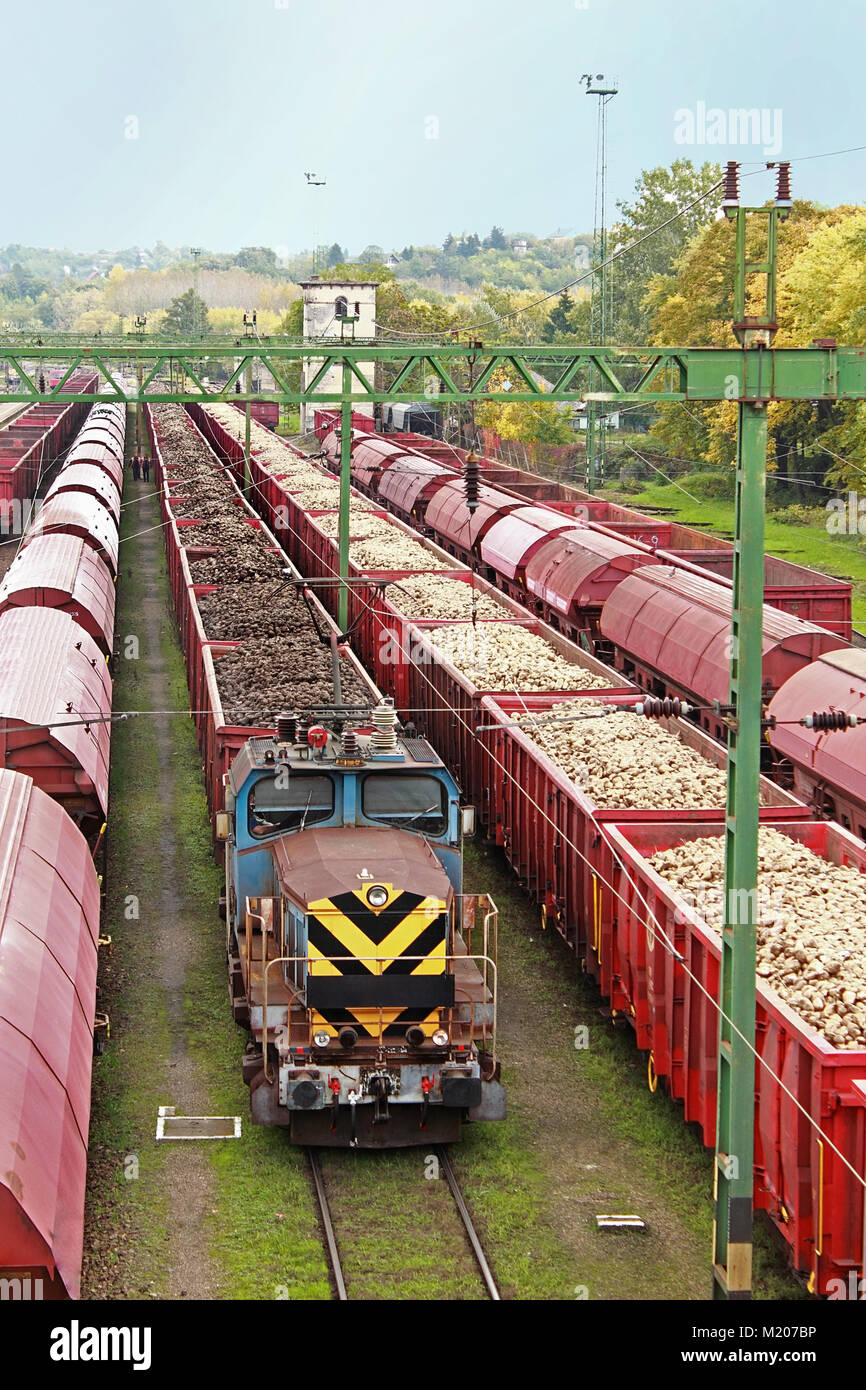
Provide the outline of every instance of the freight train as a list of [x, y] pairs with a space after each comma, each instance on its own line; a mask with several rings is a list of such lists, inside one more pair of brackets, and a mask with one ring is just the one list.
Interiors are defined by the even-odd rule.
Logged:
[[[725, 824], [724, 749], [701, 728], [676, 716], [695, 712], [644, 691], [489, 582], [363, 492], [354, 491], [350, 508], [349, 629], [354, 646], [398, 708], [418, 720], [477, 809], [481, 827], [503, 850], [521, 882], [540, 905], [542, 925], [557, 929], [646, 1054], [648, 1083], [668, 1089], [711, 1146], [715, 1142], [721, 849]], [[763, 861], [779, 899], [760, 920], [757, 1001], [755, 1204], [773, 1220], [808, 1288], [823, 1293], [864, 1265], [864, 1194], [859, 1176], [866, 1167], [866, 1002], [861, 977], [866, 951], [866, 846], [843, 827], [822, 820], [787, 790], [764, 780], [760, 813]], [[249, 494], [332, 611], [336, 612], [338, 486], [321, 465], [254, 431]], [[244, 486], [243, 431], [232, 409], [191, 406], [191, 411]], [[433, 460], [415, 458], [403, 501], [437, 477]], [[791, 653], [807, 671], [812, 640], [839, 648], [839, 636], [816, 637], [814, 624], [803, 649]], [[791, 674], [785, 633], [780, 633], [769, 670]], [[714, 638], [705, 610], [697, 608], [691, 641]], [[669, 568], [660, 563], [626, 571], [618, 586]], [[711, 643], [707, 667], [716, 680], [718, 663]], [[690, 854], [704, 869], [681, 871]], [[770, 609], [769, 616], [789, 623], [792, 615]], [[605, 570], [594, 549], [592, 576]], [[831, 910], [826, 894], [843, 895]], [[859, 731], [830, 735], [843, 741]]]
[[[463, 893], [461, 865], [463, 822], [457, 785], [427, 740], [398, 725], [392, 701], [384, 701], [353, 659], [336, 651], [334, 626], [311, 593], [299, 595], [278, 544], [226, 478], [213, 490], [221, 469], [188, 417], [176, 406], [148, 411], [173, 587], [218, 839], [225, 849], [227, 949], [233, 1016], [251, 1032], [243, 1067], [254, 1123], [287, 1126], [292, 1142], [324, 1146], [388, 1148], [457, 1140], [463, 1122], [504, 1118], [505, 1099], [496, 1052], [495, 910], [487, 897]], [[271, 639], [282, 647], [277, 695], [297, 707], [276, 719], [254, 673], [242, 699], [258, 703], [245, 724], [228, 717], [231, 681], [223, 677], [241, 655], [260, 671]], [[246, 628], [230, 593], [224, 609], [222, 593], [239, 560], [270, 583], [270, 639], [260, 640], [261, 600], [254, 594], [254, 621]], [[317, 649], [334, 675], [330, 704], [291, 660], [314, 624], [323, 640], [303, 649], [306, 668], [315, 666]], [[227, 516], [236, 522], [236, 534], [226, 535]], [[278, 614], [273, 595], [284, 592]]]
[[[664, 521], [634, 513], [610, 523], [581, 519], [599, 504], [593, 499], [548, 505], [484, 483], [481, 469], [478, 506], [470, 514], [461, 477], [465, 461], [448, 446], [432, 446], [419, 437], [390, 441], [357, 429], [352, 436], [352, 483], [385, 510], [410, 523], [527, 609], [616, 667], [651, 696], [686, 699], [693, 707], [692, 718], [720, 742], [727, 737], [723, 708], [728, 700], [731, 585], [718, 568], [726, 556], [717, 543], [704, 550], [676, 548], [686, 538]], [[851, 712], [866, 701], [866, 652], [850, 648], [850, 585], [769, 558], [764, 615], [764, 693], [768, 711], [767, 768], [788, 781], [816, 810], [866, 840], [866, 788], [854, 748], [862, 746], [854, 734], [842, 749], [838, 735], [793, 731], [782, 723], [791, 703], [782, 688], [798, 672], [794, 698], [800, 709], [837, 708]], [[331, 469], [339, 467], [340, 442], [335, 428], [324, 433], [323, 454]]]
[[[107, 403], [92, 407], [0, 587], [0, 979], [0, 1152], [0, 1274], [14, 1298], [78, 1298], [80, 1283], [100, 912], [100, 885], [93, 859], [107, 817], [111, 687], [107, 666], [113, 642], [120, 489], [122, 485], [125, 408]], [[69, 424], [85, 412], [82, 406], [48, 409], [41, 418], [42, 435], [12, 467], [6, 496], [20, 503], [70, 437]], [[46, 461], [32, 466], [30, 484], [22, 481], [30, 458]]]
[[[19, 407], [0, 429], [0, 525], [5, 535], [17, 529], [19, 535], [23, 528], [20, 524], [23, 509], [36, 493], [41, 479], [50, 473], [80, 427], [87, 413], [87, 406], [81, 402], [63, 404], [48, 401], [26, 408]], [[94, 390], [97, 374], [88, 368], [72, 373], [67, 384], [69, 392]], [[17, 527], [10, 524], [10, 518], [19, 523]]]

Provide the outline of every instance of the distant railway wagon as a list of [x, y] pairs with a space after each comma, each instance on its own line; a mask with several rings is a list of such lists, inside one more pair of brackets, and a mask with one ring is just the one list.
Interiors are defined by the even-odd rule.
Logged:
[[[833, 713], [848, 719], [866, 718], [866, 650], [859, 648], [825, 649], [816, 661], [794, 673], [771, 700], [768, 710], [771, 725], [767, 735], [777, 753], [791, 763], [796, 794], [813, 808], [817, 814], [837, 821], [866, 841], [866, 724], [846, 729], [844, 721], [834, 727]], [[813, 711], [826, 713], [832, 717], [809, 728], [798, 722]]]
[[[103, 546], [116, 557], [119, 496], [115, 483], [89, 460], [60, 469], [51, 502], [56, 524], [66, 497], [80, 497], [85, 505], [73, 514], [75, 523], [85, 518], [88, 502], [98, 509], [98, 538], [53, 525], [42, 534], [33, 523], [0, 588], [0, 1046], [0, 1145], [5, 1156], [0, 1168], [0, 1278], [9, 1296], [29, 1299], [80, 1297], [92, 1052], [94, 1048], [100, 888], [94, 861], [107, 814], [111, 687], [106, 661], [113, 647], [114, 575], [101, 557]], [[80, 481], [82, 469], [98, 475], [110, 489], [111, 510], [103, 508], [92, 494], [64, 490], [70, 476]], [[122, 452], [124, 412], [111, 407], [113, 453]], [[94, 377], [85, 377], [80, 389], [90, 389]], [[63, 417], [70, 424], [85, 408]]]
[[[4, 424], [0, 423], [0, 521], [9, 530], [9, 520], [3, 521], [3, 509], [20, 508], [33, 497], [42, 478], [49, 476], [76, 433], [87, 412], [87, 407], [82, 401], [65, 404], [47, 402], [24, 410]], [[84, 371], [70, 377], [69, 390], [91, 391], [97, 379], [95, 373]]]
[[[614, 662], [653, 695], [686, 697], [701, 706], [702, 725], [717, 738], [725, 739], [725, 725], [713, 706], [727, 704], [730, 680], [732, 602], [731, 591], [693, 573], [655, 564], [635, 571], [616, 588], [602, 609], [600, 631], [613, 650]], [[792, 675], [838, 644], [833, 634], [765, 605], [763, 612], [763, 676], [765, 697], [769, 699]]]
[[112, 652], [115, 608], [115, 585], [111, 572], [98, 553], [79, 536], [49, 535], [35, 538], [19, 554], [0, 583], [0, 614], [11, 608], [50, 608], [69, 614], [96, 643], [107, 658]]
[[91, 1064], [99, 927], [99, 884], [87, 841], [62, 809], [27, 776], [4, 767], [0, 771], [0, 1031], [0, 1145], [4, 1156], [0, 1181], [0, 1276], [24, 1299], [80, 1297]]
[[5, 766], [26, 773], [40, 788], [55, 799], [87, 834], [98, 829], [107, 814], [110, 730], [111, 684], [104, 656], [97, 645], [68, 613], [37, 607], [9, 607], [0, 617], [0, 751]]

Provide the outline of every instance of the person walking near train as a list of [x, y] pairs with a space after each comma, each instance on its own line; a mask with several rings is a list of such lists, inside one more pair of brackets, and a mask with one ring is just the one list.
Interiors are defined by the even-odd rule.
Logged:
[[144, 481], [149, 482], [150, 466], [150, 456], [144, 455], [141, 459], [142, 472]]
[[134, 480], [138, 482], [140, 475], [140, 463], [138, 455], [134, 455], [132, 459], [132, 471]]

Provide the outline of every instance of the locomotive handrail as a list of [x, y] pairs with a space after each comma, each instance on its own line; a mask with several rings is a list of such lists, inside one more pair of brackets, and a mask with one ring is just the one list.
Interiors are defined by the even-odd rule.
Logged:
[[[465, 922], [462, 914], [465, 903], [470, 900], [477, 906], [482, 906], [486, 903], [482, 925], [483, 945], [483, 953], [485, 957], [491, 954], [490, 950], [491, 922], [493, 923], [493, 944], [492, 957], [494, 961], [498, 961], [498, 909], [488, 892], [456, 894], [453, 899], [454, 909], [453, 915], [454, 921], [453, 925], [457, 925], [457, 907], [460, 907], [459, 929], [465, 934], [465, 944], [469, 953], [472, 942], [472, 934], [475, 929], [475, 921]], [[487, 982], [485, 974], [484, 979], [485, 986]]]
[[[345, 961], [345, 957], [296, 955], [292, 956], [278, 956], [268, 961], [263, 960], [262, 982], [263, 986], [262, 1048], [263, 1070], [266, 1080], [270, 1083], [273, 1079], [268, 1060], [268, 978], [270, 969], [276, 965], [321, 963], [338, 964]], [[481, 980], [488, 989], [486, 967], [492, 971], [492, 990], [493, 1020], [491, 1028], [492, 1053], [495, 1058], [496, 1036], [498, 1020], [498, 987], [496, 963], [487, 954], [474, 954], [456, 955], [452, 953], [442, 958], [446, 964], [461, 961], [484, 962], [485, 970]], [[363, 961], [373, 961], [381, 965], [398, 960], [421, 963], [429, 960], [427, 956], [402, 954], [390, 956], [374, 955], [353, 955], [352, 960]], [[474, 1040], [475, 1032], [474, 1006], [470, 997], [470, 1043]], [[482, 1018], [481, 1029], [482, 1040], [487, 1041], [487, 1022]], [[381, 1031], [381, 1011], [380, 1007], [380, 1035]]]

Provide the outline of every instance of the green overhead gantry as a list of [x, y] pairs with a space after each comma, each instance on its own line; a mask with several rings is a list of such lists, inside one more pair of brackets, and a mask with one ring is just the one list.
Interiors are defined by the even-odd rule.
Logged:
[[[757, 343], [739, 348], [641, 348], [489, 345], [461, 342], [444, 344], [275, 339], [251, 346], [220, 339], [161, 341], [148, 338], [99, 339], [57, 335], [23, 336], [0, 333], [0, 363], [18, 374], [21, 384], [0, 393], [6, 401], [28, 403], [114, 400], [147, 404], [185, 402], [245, 404], [249, 399], [325, 406], [409, 402], [425, 396], [431, 403], [580, 402], [591, 399], [608, 404], [682, 402], [861, 399], [866, 393], [866, 349], [823, 343], [804, 348], [774, 348]], [[87, 393], [64, 390], [67, 379], [77, 368], [95, 368], [103, 388]], [[286, 368], [313, 357], [319, 367], [304, 389], [286, 380]], [[202, 385], [201, 359], [224, 363], [229, 377], [222, 386]], [[244, 381], [263, 367], [274, 377], [275, 390], [253, 392]], [[330, 371], [348, 369], [349, 393], [323, 385]], [[63, 368], [59, 382], [40, 391], [37, 380], [50, 366]], [[123, 365], [141, 373], [141, 381], [123, 378]], [[531, 373], [544, 374], [552, 385], [543, 389]], [[594, 368], [597, 389], [588, 392], [589, 367]]]
[[[774, 348], [777, 223], [791, 210], [787, 165], [779, 165], [776, 202], [762, 207], [739, 207], [736, 164], [728, 164], [722, 208], [736, 226], [735, 330], [738, 348], [549, 346], [489, 345], [471, 337], [466, 341], [394, 343], [336, 339], [233, 338], [169, 339], [140, 334], [97, 338], [49, 333], [0, 335], [0, 361], [21, 379], [5, 400], [27, 402], [115, 399], [135, 403], [187, 402], [247, 404], [251, 399], [341, 407], [340, 626], [346, 628], [351, 421], [352, 407], [425, 398], [442, 404], [492, 401], [637, 403], [738, 401], [738, 430], [730, 698], [724, 713], [729, 731], [724, 923], [722, 935], [713, 1289], [716, 1297], [748, 1298], [751, 1292], [754, 1140], [756, 959], [759, 774], [762, 721], [762, 621], [767, 434], [766, 407], [772, 400], [838, 401], [866, 399], [866, 350], [820, 339], [807, 348]], [[766, 247], [760, 261], [747, 260], [746, 217], [767, 218]], [[64, 390], [71, 373], [82, 367], [97, 368], [101, 390], [85, 393]], [[223, 364], [228, 379], [218, 388], [203, 383], [202, 359]], [[252, 394], [251, 379], [259, 366], [272, 375], [276, 389]], [[755, 276], [764, 278], [765, 295], [761, 313], [753, 314]], [[303, 389], [297, 382], [301, 361], [313, 360], [314, 372]], [[60, 380], [40, 391], [40, 376], [60, 366]], [[535, 372], [553, 384], [543, 389]]]

